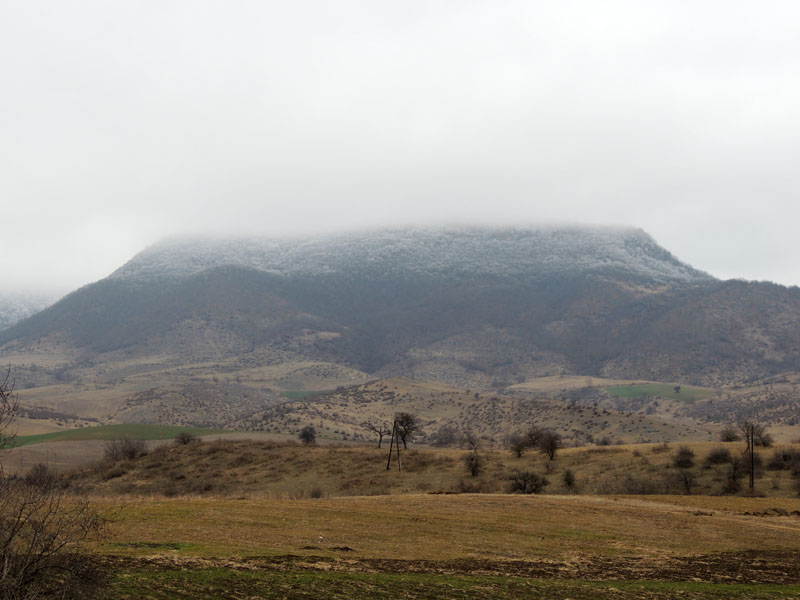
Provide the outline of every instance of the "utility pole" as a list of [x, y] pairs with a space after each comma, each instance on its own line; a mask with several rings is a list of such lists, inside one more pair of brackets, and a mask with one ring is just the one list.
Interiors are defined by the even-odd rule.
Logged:
[[390, 443], [390, 447], [388, 455], [386, 471], [387, 469], [389, 471], [392, 457], [393, 446], [396, 446], [396, 450], [398, 469], [399, 472], [402, 472], [401, 457], [400, 459], [399, 435], [397, 432], [398, 427], [397, 420], [394, 420], [393, 424], [392, 435]]
[[750, 488], [752, 492], [754, 489], [754, 457], [755, 447], [754, 426], [752, 423], [750, 426], [750, 430], [748, 433], [749, 437], [750, 455]]

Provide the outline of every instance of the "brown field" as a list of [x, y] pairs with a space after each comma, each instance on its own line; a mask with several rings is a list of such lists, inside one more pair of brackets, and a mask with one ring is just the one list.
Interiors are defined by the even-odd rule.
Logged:
[[[528, 560], [533, 557], [563, 561], [586, 555], [600, 558], [633, 557], [656, 561], [667, 557], [749, 551], [796, 552], [800, 526], [799, 517], [747, 517], [743, 512], [772, 509], [776, 501], [760, 498], [737, 498], [723, 507], [709, 507], [705, 497], [675, 503], [672, 497], [652, 497], [647, 500], [632, 497], [480, 495], [413, 495], [307, 499], [254, 499], [232, 500], [192, 498], [168, 499], [95, 499], [96, 504], [114, 515], [102, 552], [149, 557], [159, 545], [182, 544], [181, 555], [199, 557], [281, 556], [286, 554], [340, 556], [336, 547], [350, 547], [347, 557], [400, 560], [445, 561], [461, 559]], [[799, 499], [783, 499], [781, 503], [787, 509], [800, 511]], [[800, 571], [791, 578], [800, 579]]]
[[[629, 497], [466, 495], [453, 496], [405, 495], [295, 500], [243, 499], [96, 499], [97, 506], [111, 517], [107, 539], [95, 551], [122, 574], [115, 582], [121, 597], [186, 598], [347, 597], [340, 586], [358, 585], [349, 592], [352, 598], [383, 597], [389, 588], [407, 598], [451, 597], [455, 589], [461, 598], [499, 597], [564, 598], [791, 598], [800, 593], [799, 517], [747, 516], [744, 510], [766, 512], [776, 503], [771, 499], [734, 499], [725, 507], [710, 508], [705, 497], [675, 503], [672, 497], [633, 498]], [[800, 514], [800, 499], [779, 502]], [[406, 582], [402, 591], [395, 588], [398, 581]]]

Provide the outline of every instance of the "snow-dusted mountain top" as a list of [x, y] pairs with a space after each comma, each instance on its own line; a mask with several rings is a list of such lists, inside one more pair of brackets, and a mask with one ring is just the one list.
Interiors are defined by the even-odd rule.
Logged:
[[287, 276], [310, 276], [341, 273], [398, 276], [416, 274], [440, 277], [489, 274], [504, 277], [550, 274], [557, 272], [611, 274], [656, 282], [691, 282], [713, 279], [709, 275], [680, 262], [641, 229], [617, 227], [572, 227], [501, 228], [394, 229], [303, 238], [189, 239], [163, 241], [144, 250], [110, 276], [114, 278], [141, 279], [186, 277], [214, 267], [236, 265]]
[[0, 294], [0, 331], [36, 313], [45, 308], [54, 302], [55, 298], [43, 295], [27, 294], [14, 295]]

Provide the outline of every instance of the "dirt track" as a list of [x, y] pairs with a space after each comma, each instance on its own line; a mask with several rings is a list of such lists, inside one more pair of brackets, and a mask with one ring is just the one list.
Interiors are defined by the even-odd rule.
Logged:
[[462, 559], [445, 561], [341, 558], [287, 555], [275, 557], [256, 557], [244, 559], [207, 559], [158, 556], [143, 558], [109, 556], [102, 559], [111, 566], [131, 568], [223, 568], [239, 570], [312, 570], [350, 572], [396, 573], [428, 573], [462, 575], [500, 575], [547, 579], [575, 579], [601, 581], [699, 581], [715, 583], [764, 584], [800, 584], [800, 552], [751, 552], [678, 557], [648, 558], [623, 557], [613, 558], [582, 557], [569, 561], [560, 561], [544, 559], [511, 561], [476, 559]]

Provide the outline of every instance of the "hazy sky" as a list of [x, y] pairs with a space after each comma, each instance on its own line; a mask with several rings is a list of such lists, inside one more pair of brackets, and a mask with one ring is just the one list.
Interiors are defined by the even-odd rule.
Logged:
[[628, 224], [642, 227], [679, 258], [714, 275], [800, 284], [800, 163], [800, 2], [678, 1], [495, 2], [441, 1], [134, 1], [0, 0], [0, 280], [5, 288], [68, 290], [105, 276], [146, 245], [170, 234], [199, 232], [284, 234], [381, 226], [441, 223], [531, 224], [549, 222]]

